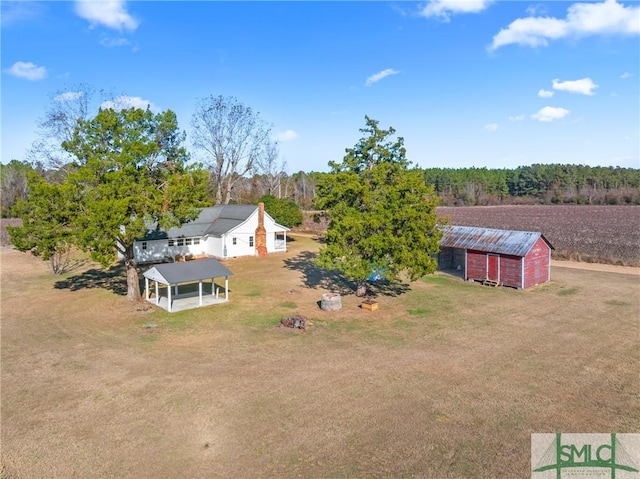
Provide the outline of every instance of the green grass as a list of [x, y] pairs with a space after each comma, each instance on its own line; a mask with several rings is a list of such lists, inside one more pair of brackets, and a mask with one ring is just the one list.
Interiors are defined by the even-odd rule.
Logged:
[[604, 303], [610, 306], [619, 307], [621, 307], [628, 306], [630, 303], [618, 300], [609, 300]]
[[562, 296], [568, 296], [576, 294], [578, 291], [578, 289], [576, 288], [567, 288], [561, 287], [561, 288], [557, 293], [557, 295]]
[[295, 309], [297, 308], [297, 304], [293, 302], [289, 301], [285, 302], [283, 302], [279, 304], [279, 306], [284, 308], [291, 309]]

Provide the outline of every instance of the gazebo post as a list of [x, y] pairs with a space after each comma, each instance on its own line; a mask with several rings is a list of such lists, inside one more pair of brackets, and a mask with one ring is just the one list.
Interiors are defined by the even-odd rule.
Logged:
[[155, 281], [155, 291], [156, 301], [156, 305], [159, 305], [159, 286], [158, 281]]
[[174, 287], [175, 288], [174, 292], [177, 297], [178, 295], [178, 283], [176, 283]]
[[171, 312], [171, 284], [169, 284], [167, 289], [168, 291], [168, 309], [167, 307], [168, 312]]
[[203, 282], [201, 279], [199, 282], [199, 306], [202, 306], [203, 302], [203, 296], [202, 298], [203, 288]]
[[211, 284], [212, 296], [217, 297], [216, 292], [215, 282], [215, 278], [211, 278]]
[[228, 285], [228, 276], [225, 276], [225, 301], [227, 301], [229, 300]]
[[149, 293], [149, 280], [146, 276], [145, 278], [145, 297], [146, 301], [149, 301], [150, 298]]

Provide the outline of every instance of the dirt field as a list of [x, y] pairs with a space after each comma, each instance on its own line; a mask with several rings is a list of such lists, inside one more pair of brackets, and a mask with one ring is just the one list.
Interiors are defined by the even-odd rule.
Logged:
[[[552, 283], [526, 291], [487, 288], [440, 274], [402, 288], [383, 290], [378, 311], [362, 311], [354, 295], [343, 296], [343, 310], [327, 314], [316, 306], [323, 292], [345, 288], [339, 277], [325, 276], [310, 263], [318, 246], [311, 238], [295, 237], [287, 254], [231, 260], [224, 263], [236, 274], [230, 279], [231, 299], [227, 304], [173, 314], [128, 303], [113, 276], [87, 266], [62, 278], [48, 275], [46, 263], [7, 248], [1, 248], [2, 478], [96, 478], [119, 477], [154, 478], [529, 478], [531, 432], [637, 432], [640, 428], [639, 332], [638, 275], [552, 267]], [[281, 317], [299, 313], [313, 322], [305, 334], [276, 327]]]

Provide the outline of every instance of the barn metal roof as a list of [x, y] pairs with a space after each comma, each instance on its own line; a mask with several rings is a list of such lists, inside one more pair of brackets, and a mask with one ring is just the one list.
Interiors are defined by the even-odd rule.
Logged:
[[144, 272], [143, 275], [148, 279], [169, 285], [199, 281], [213, 278], [234, 275], [231, 271], [215, 259], [204, 259], [183, 262], [159, 264]]
[[452, 225], [444, 227], [443, 236], [440, 242], [440, 247], [446, 247], [475, 250], [484, 251], [492, 253], [505, 254], [517, 256], [525, 256], [540, 237], [548, 244], [551, 249], [554, 249], [547, 239], [539, 232], [519, 231], [495, 229], [465, 226], [458, 226]]

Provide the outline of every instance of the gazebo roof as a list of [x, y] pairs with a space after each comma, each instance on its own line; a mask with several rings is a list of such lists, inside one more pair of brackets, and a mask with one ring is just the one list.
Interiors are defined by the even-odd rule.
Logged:
[[161, 283], [169, 285], [199, 281], [213, 278], [234, 275], [231, 271], [215, 259], [209, 259], [196, 260], [181, 262], [160, 264], [153, 267], [143, 273], [146, 278]]

